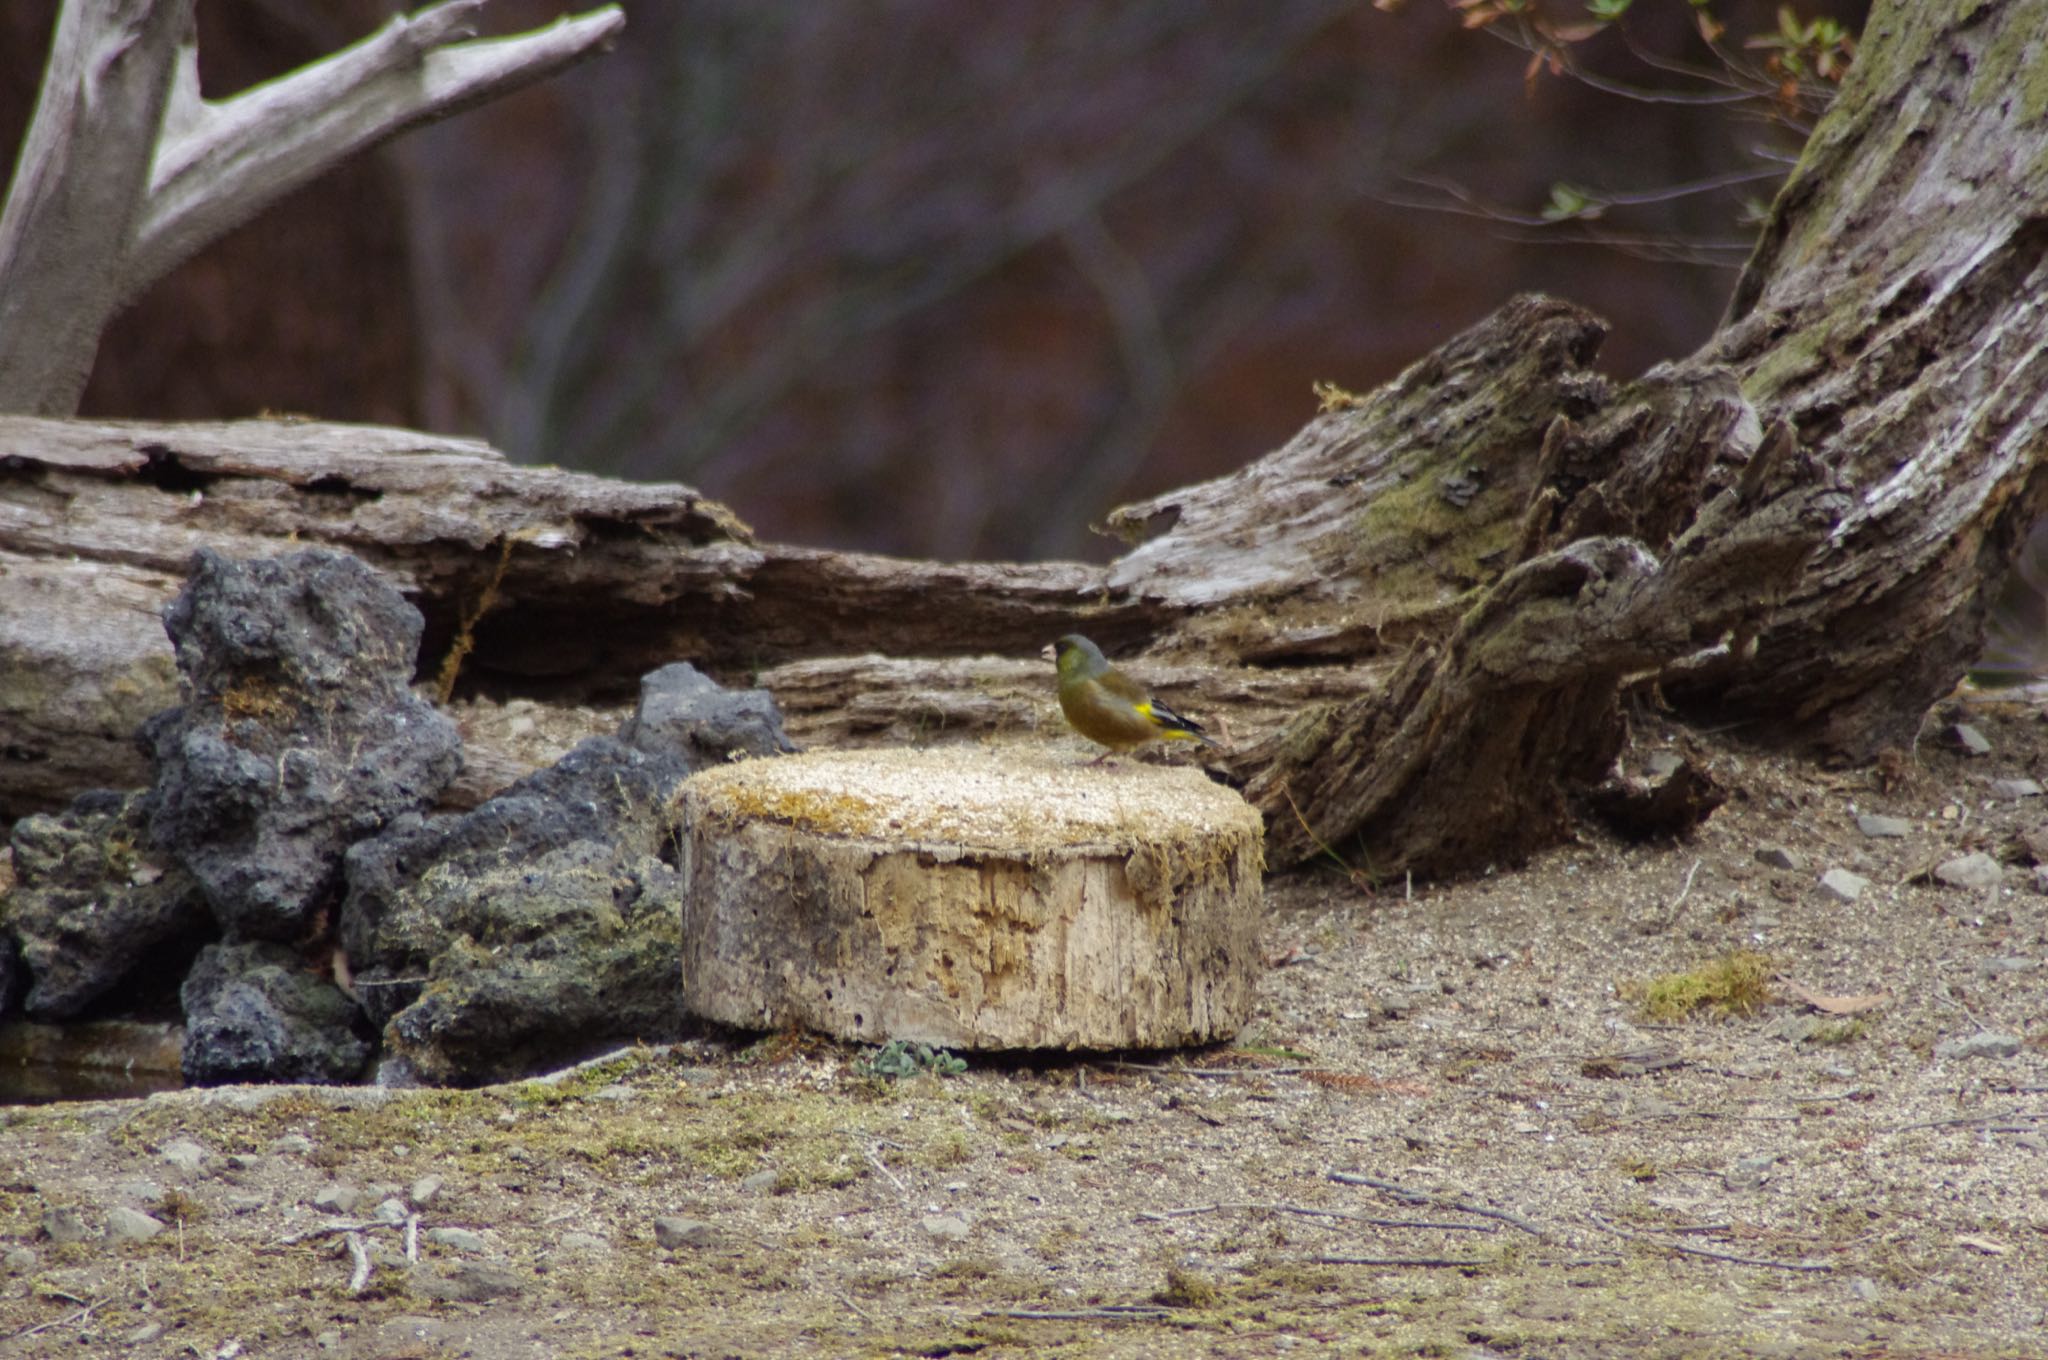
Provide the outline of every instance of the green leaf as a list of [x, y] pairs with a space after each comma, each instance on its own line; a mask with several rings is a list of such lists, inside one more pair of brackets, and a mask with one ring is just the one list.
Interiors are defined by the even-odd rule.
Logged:
[[1550, 199], [1542, 211], [1542, 217], [1547, 221], [1561, 221], [1583, 216], [1596, 215], [1597, 203], [1591, 196], [1574, 186], [1560, 182], [1551, 186]]

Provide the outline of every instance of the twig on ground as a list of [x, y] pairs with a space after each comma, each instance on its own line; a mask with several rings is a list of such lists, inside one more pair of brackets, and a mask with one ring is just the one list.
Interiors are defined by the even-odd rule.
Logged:
[[326, 1224], [289, 1235], [279, 1240], [279, 1245], [292, 1245], [315, 1238], [377, 1229], [396, 1230], [403, 1228], [405, 1223], [380, 1220], [332, 1221]]
[[1415, 1189], [1393, 1182], [1357, 1173], [1331, 1171], [1327, 1174], [1329, 1179], [1344, 1184], [1360, 1185], [1378, 1189], [1413, 1203], [1428, 1203], [1499, 1220], [1541, 1239], [1548, 1235], [1542, 1226], [1515, 1215], [1478, 1204], [1468, 1199]]
[[1328, 1210], [1277, 1202], [1218, 1202], [1205, 1205], [1137, 1214], [1134, 1221], [1145, 1222], [1184, 1218], [1218, 1212], [1257, 1211], [1350, 1221], [1376, 1227], [1428, 1229], [1493, 1233], [1499, 1230], [1488, 1225], [1438, 1221], [1390, 1219], [1343, 1211]]
[[1119, 1060], [1115, 1065], [1119, 1068], [1165, 1074], [1214, 1078], [1291, 1076], [1324, 1069], [1310, 1066], [1222, 1068], [1199, 1068], [1170, 1064], [1142, 1064]]
[[1796, 1262], [1741, 1255], [1666, 1240], [1620, 1228], [1596, 1214], [1588, 1213], [1588, 1220], [1602, 1230], [1625, 1239], [1683, 1254], [1733, 1263], [1804, 1272], [1824, 1272], [1834, 1270], [1832, 1264], [1817, 1262]]
[[1947, 981], [1943, 980], [1940, 985], [1934, 992], [1935, 997], [1958, 1010], [1981, 1031], [1989, 1029], [1984, 1023], [1956, 993]]
[[91, 1302], [51, 1289], [45, 1296], [59, 1298], [82, 1305], [78, 1310], [65, 1316], [28, 1327], [12, 1334], [16, 1338], [26, 1337], [48, 1330], [89, 1319], [93, 1312], [104, 1306], [104, 1301]]
[[858, 1316], [871, 1322], [874, 1320], [872, 1314], [862, 1308], [843, 1291], [836, 1291], [834, 1297], [852, 1312]]
[[1173, 1311], [1168, 1307], [1148, 1305], [1116, 1305], [1110, 1306], [1065, 1310], [1001, 1309], [984, 1310], [980, 1316], [989, 1317], [1028, 1320], [1096, 1320], [1151, 1319], [1169, 1317]]
[[1692, 889], [1695, 877], [1703, 861], [1696, 857], [1687, 873], [1681, 888], [1668, 910], [1674, 914], [1686, 899]]
[[364, 1239], [359, 1232], [349, 1232], [343, 1236], [355, 1264], [347, 1288], [352, 1297], [361, 1296], [368, 1283], [371, 1272], [371, 1262]]
[[1371, 1266], [1415, 1268], [1438, 1268], [1483, 1267], [1493, 1263], [1485, 1258], [1380, 1257], [1333, 1255], [1317, 1255], [1306, 1259], [1313, 1264]]
[[1964, 1116], [1914, 1122], [1899, 1126], [1892, 1132], [1902, 1132], [1929, 1128], [1992, 1124], [2008, 1120], [2035, 1121], [2048, 1118], [2048, 1112], [2032, 1112], [2015, 1109], [1973, 1116]]
[[418, 1239], [419, 1215], [415, 1213], [408, 1216], [405, 1222], [405, 1234], [404, 1247], [406, 1259], [410, 1262], [416, 1263], [418, 1259]]
[[879, 1150], [883, 1143], [879, 1141], [867, 1145], [863, 1150], [866, 1160], [894, 1186], [900, 1196], [908, 1198], [909, 1192], [905, 1183], [890, 1170], [879, 1156]]

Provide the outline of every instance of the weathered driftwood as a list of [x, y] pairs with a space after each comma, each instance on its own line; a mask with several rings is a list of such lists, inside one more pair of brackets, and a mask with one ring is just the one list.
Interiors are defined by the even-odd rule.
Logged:
[[1567, 797], [1601, 787], [1626, 739], [1618, 698], [1625, 682], [1753, 629], [1767, 602], [1789, 584], [1847, 503], [1804, 462], [1773, 478], [1759, 456], [1755, 481], [1719, 494], [1660, 558], [1634, 537], [1581, 537], [1521, 563], [1483, 592], [1440, 645], [1417, 649], [1383, 692], [1304, 715], [1243, 762], [1255, 772], [1247, 794], [1274, 813], [1271, 837], [1276, 859], [1291, 863], [1339, 841], [1366, 870], [1512, 859], [1557, 837], [1567, 820]]
[[1250, 1015], [1260, 969], [1261, 819], [1243, 800], [1192, 771], [1126, 763], [1104, 768], [1038, 748], [1002, 745], [840, 752], [749, 762], [700, 774], [683, 787], [683, 991], [687, 1006], [704, 1017], [756, 1030], [797, 1024], [865, 1043], [902, 1039], [954, 1047], [1099, 1049], [1174, 1046], [1229, 1038]]
[[1985, 611], [2030, 530], [2048, 511], [2048, 175], [2048, 122], [2021, 89], [2039, 90], [2048, 70], [2040, 35], [2048, 31], [2048, 0], [1948, 7], [1887, 0], [1872, 7], [1853, 70], [1778, 197], [1724, 322], [1697, 361], [1734, 367], [1757, 410], [1789, 424], [1803, 447], [1854, 491], [1854, 502], [1762, 630], [1752, 665], [1709, 672], [1667, 693], [1718, 724], [1740, 720], [1752, 734], [1858, 760], [1912, 744], [1926, 709], [1953, 687], [1982, 646]]
[[[16, 612], [0, 601], [0, 682], [0, 807], [48, 806], [86, 783], [136, 783], [143, 767], [123, 744], [131, 723], [176, 700], [149, 602], [167, 600], [196, 547], [254, 556], [309, 542], [349, 549], [390, 574], [427, 617], [422, 673], [433, 676], [461, 637], [464, 692], [580, 704], [630, 696], [642, 672], [684, 658], [735, 678], [796, 662], [817, 665], [764, 676], [788, 701], [799, 740], [977, 734], [1050, 713], [1049, 684], [1017, 666], [1059, 633], [1081, 629], [1121, 654], [1145, 639], [1186, 660], [1161, 678], [1168, 692], [1221, 708], [1228, 735], [1249, 742], [1311, 701], [1349, 698], [1375, 687], [1397, 651], [1505, 551], [1450, 542], [1468, 511], [1490, 543], [1509, 541], [1547, 420], [1585, 405], [1603, 384], [1583, 369], [1599, 324], [1566, 304], [1526, 298], [1458, 339], [1370, 407], [1320, 416], [1294, 443], [1242, 475], [1275, 496], [1233, 496], [1245, 515], [1270, 517], [1262, 542], [1278, 566], [1203, 594], [1182, 557], [1160, 553], [1157, 570], [1075, 564], [942, 564], [760, 544], [730, 511], [682, 486], [631, 484], [505, 463], [484, 445], [399, 431], [285, 422], [168, 426], [76, 423], [0, 416], [0, 571], [36, 573], [37, 602]], [[1463, 459], [1455, 478], [1493, 479], [1477, 501], [1442, 500], [1426, 459], [1437, 448]], [[1419, 484], [1414, 514], [1372, 509], [1388, 477]], [[1381, 560], [1413, 517], [1433, 536], [1388, 568]], [[1494, 411], [1482, 375], [1506, 371], [1520, 396]], [[1296, 516], [1294, 487], [1324, 485], [1321, 515]], [[1386, 530], [1347, 539], [1329, 525], [1376, 514]], [[110, 596], [121, 602], [113, 627], [80, 630]], [[1028, 708], [993, 703], [1008, 684]], [[51, 704], [53, 675], [74, 691]], [[814, 703], [822, 671], [838, 677]], [[1237, 659], [1286, 665], [1222, 668]], [[483, 764], [516, 771], [484, 749]], [[1443, 404], [1442, 387], [1471, 397]]]
[[[760, 544], [727, 509], [678, 484], [636, 484], [507, 463], [484, 444], [397, 430], [264, 420], [218, 425], [105, 424], [0, 416], [0, 813], [60, 805], [82, 788], [147, 782], [133, 727], [178, 699], [158, 611], [176, 592], [193, 551], [205, 545], [234, 556], [263, 556], [310, 544], [348, 549], [390, 575], [427, 618], [421, 672], [435, 677], [461, 641], [460, 692], [498, 698], [543, 697], [559, 707], [631, 700], [640, 674], [673, 660], [689, 658], [732, 678], [790, 658], [884, 652], [928, 656], [1035, 652], [1080, 616], [1113, 621], [1138, 609], [1090, 607], [1103, 590], [1100, 567], [932, 564]], [[530, 767], [486, 740], [481, 761], [514, 777]], [[868, 688], [912, 706], [915, 698], [880, 682]]]

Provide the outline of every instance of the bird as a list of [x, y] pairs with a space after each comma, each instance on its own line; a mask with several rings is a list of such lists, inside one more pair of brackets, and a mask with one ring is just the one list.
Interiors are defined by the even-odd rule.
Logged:
[[1082, 735], [1107, 748], [1093, 763], [1101, 763], [1112, 755], [1126, 752], [1155, 739], [1191, 739], [1216, 747], [1198, 723], [1181, 716], [1111, 664], [1093, 641], [1076, 634], [1067, 634], [1048, 646], [1043, 654], [1057, 662], [1059, 704], [1068, 723]]

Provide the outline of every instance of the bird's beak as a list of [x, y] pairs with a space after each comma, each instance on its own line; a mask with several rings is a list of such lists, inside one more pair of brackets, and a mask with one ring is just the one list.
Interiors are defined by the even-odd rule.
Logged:
[[1057, 662], [1056, 650], [1055, 645], [1049, 643], [1044, 646], [1041, 651], [1041, 656], [1043, 660]]

